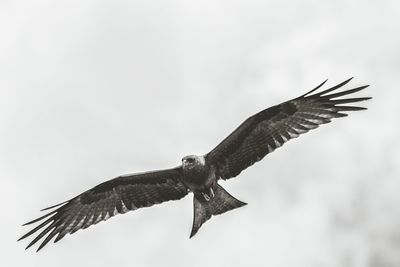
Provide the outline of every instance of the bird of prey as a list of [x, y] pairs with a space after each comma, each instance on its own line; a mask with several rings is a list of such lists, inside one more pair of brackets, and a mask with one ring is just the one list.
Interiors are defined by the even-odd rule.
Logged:
[[347, 116], [346, 112], [362, 110], [367, 108], [345, 104], [349, 104], [370, 99], [370, 97], [342, 98], [365, 89], [368, 85], [346, 90], [338, 90], [349, 82], [351, 78], [326, 90], [318, 90], [324, 85], [325, 81], [312, 90], [301, 96], [263, 110], [248, 118], [218, 145], [208, 153], [200, 156], [192, 155], [183, 157], [181, 165], [174, 168], [149, 172], [123, 175], [100, 184], [63, 203], [44, 209], [51, 210], [47, 214], [25, 224], [41, 223], [23, 236], [19, 240], [23, 239], [41, 230], [37, 236], [28, 244], [27, 249], [44, 237], [43, 242], [38, 247], [37, 251], [43, 248], [55, 235], [55, 243], [66, 235], [88, 227], [116, 215], [167, 201], [180, 199], [193, 192], [194, 218], [190, 237], [194, 236], [202, 225], [214, 215], [218, 215], [243, 206], [247, 204], [230, 195], [227, 191], [218, 184], [219, 179], [226, 180], [235, 177], [248, 167], [259, 161], [289, 140], [329, 122], [334, 118]]

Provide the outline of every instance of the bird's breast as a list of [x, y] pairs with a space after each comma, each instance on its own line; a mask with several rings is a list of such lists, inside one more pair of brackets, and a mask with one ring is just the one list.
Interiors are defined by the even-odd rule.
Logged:
[[194, 167], [196, 168], [192, 168], [184, 170], [183, 182], [194, 192], [198, 192], [203, 191], [211, 187], [215, 181], [215, 176], [211, 169], [202, 167]]

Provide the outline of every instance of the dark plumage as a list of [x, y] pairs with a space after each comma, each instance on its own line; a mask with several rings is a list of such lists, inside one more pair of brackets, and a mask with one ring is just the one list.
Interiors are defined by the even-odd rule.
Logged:
[[73, 233], [80, 229], [84, 229], [101, 221], [107, 220], [110, 217], [143, 207], [148, 207], [169, 200], [176, 200], [184, 197], [188, 192], [187, 187], [180, 181], [182, 172], [180, 168], [121, 176], [98, 185], [74, 198], [60, 204], [44, 209], [46, 210], [58, 207], [57, 209], [52, 211], [41, 217], [23, 225], [28, 225], [43, 220], [45, 221], [19, 239], [23, 239], [41, 229], [45, 229], [28, 245], [28, 248], [44, 236], [48, 234], [37, 250], [39, 250], [50, 241], [56, 235], [55, 243], [69, 233]]
[[332, 120], [330, 119], [347, 116], [347, 111], [358, 111], [366, 108], [346, 105], [366, 100], [371, 97], [345, 98], [339, 98], [362, 90], [368, 86], [363, 86], [348, 90], [337, 92], [337, 90], [349, 82], [350, 79], [329, 89], [315, 93], [326, 81], [304, 95], [264, 110], [250, 117], [246, 120], [214, 149], [204, 156], [187, 156], [183, 158], [181, 166], [171, 169], [121, 176], [98, 185], [67, 201], [43, 210], [52, 210], [45, 215], [24, 225], [27, 225], [41, 221], [41, 223], [23, 236], [19, 240], [26, 238], [40, 230], [39, 234], [28, 244], [27, 249], [45, 236], [37, 251], [42, 248], [55, 236], [55, 243], [66, 235], [88, 227], [118, 214], [144, 207], [148, 207], [165, 201], [181, 199], [192, 191], [194, 195], [194, 216], [191, 237], [196, 234], [202, 224], [214, 216], [247, 204], [234, 198], [217, 183], [219, 179], [228, 179], [236, 176], [244, 170], [291, 139]]
[[368, 85], [359, 87], [341, 92], [331, 93], [348, 83], [352, 79], [349, 79], [333, 87], [318, 93], [312, 94], [314, 92], [325, 84], [327, 80], [309, 92], [299, 97], [266, 109], [252, 116], [246, 120], [214, 149], [206, 155], [206, 160], [211, 162], [216, 166], [218, 176], [225, 180], [236, 176], [243, 170], [260, 160], [266, 155], [282, 145], [289, 140], [318, 127], [321, 124], [329, 123], [331, 119], [348, 116], [345, 112], [363, 110], [367, 108], [362, 107], [342, 105], [343, 104], [353, 103], [367, 100], [371, 97], [336, 99], [339, 97], [348, 95], [365, 89]]

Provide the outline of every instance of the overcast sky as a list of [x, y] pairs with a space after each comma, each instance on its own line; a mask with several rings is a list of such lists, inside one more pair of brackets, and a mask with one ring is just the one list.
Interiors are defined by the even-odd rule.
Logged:
[[[400, 129], [398, 117], [400, 113], [400, 6], [397, 1], [302, 0], [190, 1], [185, 0], [53, 1], [1, 0], [0, 5], [0, 115], [1, 239], [1, 266], [223, 266], [326, 267], [400, 267]], [[40, 209], [66, 200], [101, 182], [122, 174], [177, 166], [184, 155], [207, 153], [247, 117], [264, 108], [303, 94], [327, 78], [330, 86], [352, 77], [356, 77], [347, 88], [368, 84], [372, 86], [359, 96], [373, 96], [374, 100], [364, 103], [370, 109], [331, 123], [288, 143], [236, 178], [223, 183], [228, 192], [250, 205], [214, 218], [207, 222], [193, 239], [188, 239], [192, 222], [192, 195], [180, 200], [128, 213], [67, 237], [55, 245], [51, 243], [39, 253], [23, 250], [29, 241], [15, 242], [28, 229], [20, 225], [40, 215]]]

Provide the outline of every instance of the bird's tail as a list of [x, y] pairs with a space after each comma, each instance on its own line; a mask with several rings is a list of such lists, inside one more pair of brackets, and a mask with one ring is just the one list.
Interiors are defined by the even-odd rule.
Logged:
[[199, 229], [206, 221], [210, 219], [212, 215], [216, 215], [221, 214], [226, 212], [243, 206], [248, 204], [238, 200], [232, 196], [223, 188], [217, 184], [213, 187], [214, 196], [207, 201], [201, 194], [199, 195], [195, 194], [193, 199], [194, 209], [194, 216], [192, 229], [190, 237], [192, 237], [197, 233]]

